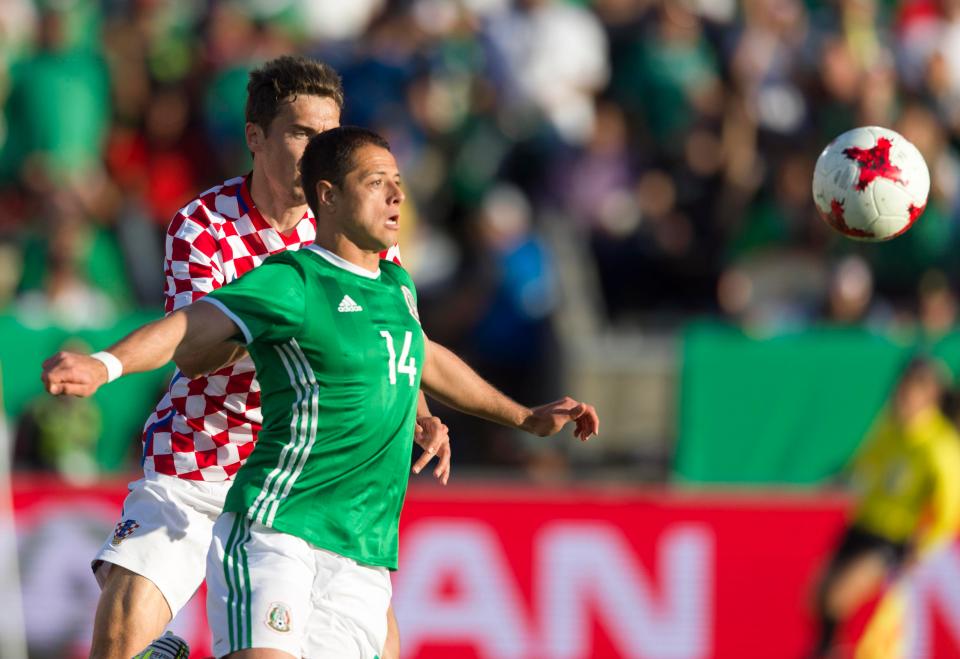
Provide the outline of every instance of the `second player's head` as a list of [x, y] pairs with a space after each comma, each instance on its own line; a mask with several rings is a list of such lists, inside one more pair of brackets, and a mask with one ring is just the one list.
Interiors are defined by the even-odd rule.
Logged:
[[396, 243], [400, 217], [400, 206], [404, 199], [398, 166], [386, 140], [375, 132], [360, 127], [346, 126], [326, 131], [313, 137], [305, 149], [300, 166], [303, 189], [308, 203], [317, 218], [318, 231], [329, 227], [344, 235], [361, 250], [375, 252], [388, 248]]
[[340, 78], [333, 68], [321, 62], [302, 57], [281, 56], [250, 72], [247, 88], [246, 121], [246, 137], [247, 145], [254, 157], [254, 168], [261, 171], [259, 180], [265, 181], [274, 196], [278, 196], [291, 204], [303, 204], [304, 198], [300, 187], [297, 165], [310, 138], [320, 132], [338, 126], [343, 103], [343, 91]]
[[895, 389], [893, 399], [893, 413], [902, 422], [907, 423], [920, 413], [938, 406], [947, 390], [950, 380], [949, 372], [943, 363], [932, 358], [916, 357], [905, 368]]

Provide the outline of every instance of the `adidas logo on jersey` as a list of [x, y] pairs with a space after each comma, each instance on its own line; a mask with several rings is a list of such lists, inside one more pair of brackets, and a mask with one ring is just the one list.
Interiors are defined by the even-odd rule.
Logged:
[[338, 311], [342, 313], [347, 312], [358, 312], [363, 310], [361, 306], [356, 303], [349, 295], [345, 295], [339, 304]]

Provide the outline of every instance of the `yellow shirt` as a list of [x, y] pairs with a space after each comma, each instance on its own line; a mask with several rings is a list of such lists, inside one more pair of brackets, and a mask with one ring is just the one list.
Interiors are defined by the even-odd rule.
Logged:
[[960, 435], [948, 419], [937, 408], [933, 407], [922, 412], [906, 425], [901, 425], [887, 412], [881, 416], [863, 448], [854, 459], [852, 466], [852, 481], [860, 498], [853, 518], [857, 526], [895, 542], [912, 542], [922, 551], [957, 536], [960, 531]]

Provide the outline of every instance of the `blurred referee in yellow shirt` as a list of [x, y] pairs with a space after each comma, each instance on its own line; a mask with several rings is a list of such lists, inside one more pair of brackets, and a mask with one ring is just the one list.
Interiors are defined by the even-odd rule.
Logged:
[[960, 437], [956, 428], [940, 409], [949, 380], [943, 365], [927, 359], [915, 359], [906, 367], [887, 408], [880, 416], [850, 467], [851, 480], [857, 500], [852, 520], [826, 570], [817, 594], [817, 611], [821, 626], [815, 657], [828, 657], [837, 625], [863, 605], [904, 562], [918, 558], [960, 534]]

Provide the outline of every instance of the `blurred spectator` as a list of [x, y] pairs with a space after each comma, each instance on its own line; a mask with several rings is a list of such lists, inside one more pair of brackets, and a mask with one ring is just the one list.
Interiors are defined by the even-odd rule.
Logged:
[[918, 291], [919, 307], [918, 313], [920, 326], [927, 336], [934, 339], [942, 337], [955, 328], [958, 314], [958, 302], [956, 294], [945, 275], [939, 271], [932, 270], [927, 272], [921, 280]]
[[810, 101], [804, 94], [803, 86], [813, 51], [805, 5], [801, 0], [748, 0], [742, 3], [744, 24], [730, 58], [731, 74], [760, 130], [778, 136], [796, 137], [809, 123]]
[[880, 589], [882, 584], [906, 562], [922, 558], [954, 538], [960, 530], [960, 438], [954, 425], [939, 408], [947, 389], [948, 372], [941, 363], [919, 359], [909, 364], [900, 378], [889, 404], [849, 467], [850, 480], [857, 498], [852, 520], [826, 570], [818, 590], [817, 609], [821, 627], [816, 656], [828, 657], [836, 626]]
[[178, 209], [190, 198], [192, 192], [198, 185], [196, 168], [203, 155], [190, 143], [196, 143], [199, 137], [188, 133], [189, 108], [188, 100], [179, 88], [155, 89], [151, 95], [151, 103], [145, 110], [142, 129], [138, 130], [120, 126], [115, 127], [107, 147], [105, 157], [112, 176], [128, 198], [145, 202], [149, 218], [160, 230], [164, 229]]
[[873, 276], [866, 262], [860, 257], [851, 255], [843, 258], [834, 265], [828, 285], [824, 318], [826, 322], [836, 325], [857, 326], [869, 326], [875, 329], [882, 329], [891, 323], [889, 313], [885, 313], [882, 305], [875, 300]]
[[[95, 401], [89, 398], [57, 397], [42, 394], [27, 402], [18, 420], [14, 448], [14, 469], [54, 473], [65, 481], [77, 484], [89, 484], [98, 476], [99, 470], [95, 457], [95, 450], [102, 428], [102, 415]], [[63, 349], [82, 349], [86, 352], [90, 347], [66, 345]]]
[[503, 99], [513, 111], [522, 113], [529, 104], [543, 113], [562, 140], [575, 144], [582, 143], [592, 131], [594, 120], [593, 97], [604, 88], [609, 76], [607, 37], [595, 15], [583, 8], [558, 0], [518, 0], [511, 9], [489, 15], [483, 33], [490, 46], [491, 71], [494, 83], [503, 88]]
[[808, 254], [798, 251], [765, 250], [750, 255], [725, 270], [719, 279], [716, 293], [719, 307], [728, 318], [754, 335], [765, 335], [794, 330], [809, 323], [822, 302], [828, 282], [828, 274], [823, 264]]
[[[444, 309], [443, 331], [464, 337], [464, 358], [496, 386], [517, 400], [551, 400], [557, 397], [562, 369], [561, 356], [551, 319], [559, 301], [551, 253], [532, 227], [532, 209], [523, 194], [514, 187], [501, 186], [489, 191], [474, 219], [473, 232], [478, 247], [469, 280], [457, 288], [456, 296]], [[483, 437], [485, 441], [472, 441], [462, 447], [468, 460], [488, 464], [504, 463], [525, 464], [531, 469], [552, 472], [566, 468], [553, 443], [519, 441], [510, 429], [474, 423], [468, 419], [446, 420], [450, 427], [463, 429], [463, 436]], [[518, 452], [517, 446], [525, 446], [525, 450]]]
[[543, 391], [544, 387], [552, 390], [555, 385], [544, 383], [555, 380], [549, 375], [557, 372], [555, 342], [550, 320], [559, 300], [551, 255], [532, 225], [532, 210], [521, 191], [503, 185], [489, 192], [476, 218], [475, 233], [482, 252], [490, 257], [481, 264], [474, 285], [480, 289], [473, 319], [470, 344], [475, 357], [499, 373], [495, 381], [515, 388], [518, 400], [549, 400], [552, 394]]
[[10, 72], [10, 90], [5, 109], [6, 125], [14, 127], [6, 133], [0, 160], [0, 178], [22, 177], [29, 180], [39, 171], [78, 180], [90, 170], [102, 166], [99, 160], [110, 114], [108, 71], [99, 52], [86, 46], [70, 32], [71, 15], [55, 2], [44, 7], [39, 15], [36, 52], [14, 64]]
[[97, 240], [97, 232], [86, 221], [74, 196], [61, 192], [49, 195], [44, 219], [44, 234], [25, 249], [27, 266], [24, 270], [20, 294], [16, 301], [16, 312], [24, 323], [31, 326], [55, 325], [71, 330], [93, 327], [108, 327], [115, 321], [117, 308], [106, 292], [96, 285], [95, 281], [114, 282], [119, 286], [115, 291], [119, 294], [123, 289], [122, 262], [114, 244]]

